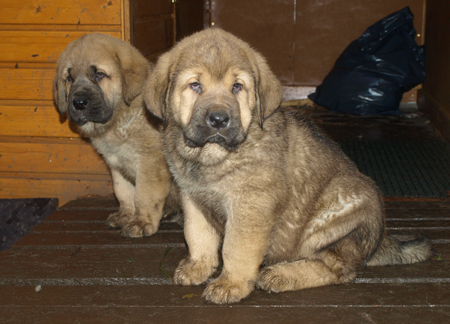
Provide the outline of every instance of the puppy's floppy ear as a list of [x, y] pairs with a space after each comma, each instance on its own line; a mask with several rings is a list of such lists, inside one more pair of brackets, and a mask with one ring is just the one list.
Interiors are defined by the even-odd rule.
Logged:
[[143, 89], [143, 97], [148, 110], [155, 116], [163, 120], [166, 118], [166, 98], [168, 94], [172, 71], [173, 69], [171, 53], [169, 52], [162, 55], [158, 60], [154, 69], [150, 75]]
[[280, 83], [276, 77], [271, 70], [266, 61], [260, 54], [255, 52], [256, 64], [258, 72], [257, 83], [256, 92], [257, 90], [257, 100], [258, 98], [257, 106], [259, 122], [262, 129], [264, 120], [268, 117], [280, 106], [282, 98], [282, 88]]
[[144, 57], [140, 53], [137, 49], [128, 47], [116, 53], [116, 57], [122, 73], [122, 89], [124, 101], [128, 105], [141, 93], [142, 87], [150, 72], [151, 68], [150, 62]]
[[58, 66], [56, 74], [53, 81], [53, 89], [52, 87], [54, 101], [58, 108], [59, 113], [61, 114], [65, 114], [67, 110], [67, 102], [66, 93], [63, 81], [61, 78], [61, 71], [62, 69]]

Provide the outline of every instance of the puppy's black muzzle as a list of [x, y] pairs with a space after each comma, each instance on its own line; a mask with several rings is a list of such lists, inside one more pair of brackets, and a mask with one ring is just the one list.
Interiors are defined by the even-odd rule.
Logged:
[[194, 148], [203, 146], [207, 143], [215, 143], [225, 148], [230, 151], [234, 151], [245, 138], [245, 132], [244, 132], [238, 115], [233, 111], [236, 111], [235, 107], [223, 105], [218, 107], [218, 105], [212, 106], [212, 105], [203, 109], [196, 109], [193, 117], [190, 123], [184, 132], [185, 143], [190, 147]]
[[80, 126], [81, 126], [88, 122], [91, 122], [104, 124], [110, 120], [113, 114], [113, 110], [106, 102], [103, 91], [101, 89], [98, 85], [80, 81], [80, 83], [73, 85], [69, 94], [69, 108], [68, 115], [70, 120]]

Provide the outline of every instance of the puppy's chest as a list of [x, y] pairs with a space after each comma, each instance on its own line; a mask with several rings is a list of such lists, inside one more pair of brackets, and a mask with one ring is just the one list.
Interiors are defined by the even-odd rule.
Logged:
[[215, 227], [218, 232], [223, 234], [225, 230], [225, 225], [228, 218], [229, 210], [229, 202], [224, 192], [217, 191], [210, 188], [205, 188], [208, 190], [199, 190], [193, 193], [192, 197], [193, 199], [201, 209], [206, 219]]
[[113, 141], [98, 141], [96, 142], [92, 141], [97, 150], [104, 158], [106, 162], [111, 169], [119, 170], [123, 173], [130, 175], [135, 176], [136, 163], [137, 159], [137, 155], [135, 151], [131, 146], [126, 143], [117, 143]]
[[201, 209], [206, 218], [214, 225], [219, 232], [223, 232], [224, 225], [228, 216], [230, 200], [228, 193], [229, 190], [233, 190], [227, 184], [226, 178], [222, 178], [218, 175], [206, 174], [194, 168], [190, 169], [188, 167], [184, 174], [179, 179], [179, 183], [182, 190], [185, 194], [189, 195]]

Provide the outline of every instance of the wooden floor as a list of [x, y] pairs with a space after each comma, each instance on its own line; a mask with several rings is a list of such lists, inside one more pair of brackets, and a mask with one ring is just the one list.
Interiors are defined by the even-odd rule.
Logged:
[[430, 261], [407, 266], [375, 267], [362, 270], [354, 283], [271, 295], [258, 289], [242, 302], [232, 305], [214, 305], [200, 298], [204, 287], [181, 287], [172, 285], [171, 277], [177, 264], [187, 253], [181, 227], [175, 222], [166, 221], [162, 224], [158, 233], [151, 237], [138, 239], [123, 238], [118, 231], [107, 228], [104, 222], [107, 216], [118, 207], [116, 202], [109, 200], [79, 200], [68, 203], [35, 228], [9, 250], [0, 252], [0, 323], [292, 323], [450, 323], [450, 201], [410, 201], [390, 199], [386, 203], [388, 233], [425, 233], [433, 242], [435, 255]]
[[258, 290], [241, 303], [229, 306], [217, 306], [204, 301], [201, 297], [204, 287], [181, 287], [172, 285], [170, 278], [177, 264], [187, 252], [185, 246], [181, 227], [172, 221], [163, 223], [159, 232], [151, 237], [139, 239], [123, 238], [118, 231], [107, 228], [103, 221], [115, 207], [114, 201], [78, 200], [64, 206], [7, 251], [0, 252], [0, 323], [265, 323], [450, 323], [450, 202], [386, 202], [389, 233], [424, 233], [433, 240], [436, 256], [431, 260], [416, 265], [369, 268], [361, 271], [355, 283], [279, 294], [270, 294]]

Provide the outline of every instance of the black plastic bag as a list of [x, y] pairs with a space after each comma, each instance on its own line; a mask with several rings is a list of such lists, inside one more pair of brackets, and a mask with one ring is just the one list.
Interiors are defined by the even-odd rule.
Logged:
[[424, 48], [418, 46], [415, 40], [416, 32], [413, 25], [413, 15], [408, 6], [390, 15], [368, 28], [360, 38], [352, 42], [344, 51], [337, 60], [333, 68], [323, 82], [309, 98], [316, 103], [331, 110], [360, 115], [388, 114], [395, 115], [400, 114], [399, 106], [403, 93], [423, 82], [425, 75], [424, 61], [425, 57]]

